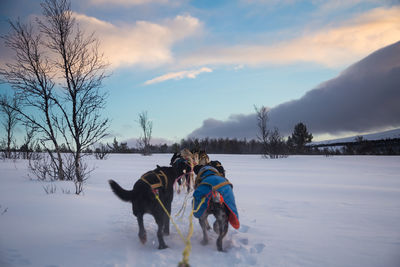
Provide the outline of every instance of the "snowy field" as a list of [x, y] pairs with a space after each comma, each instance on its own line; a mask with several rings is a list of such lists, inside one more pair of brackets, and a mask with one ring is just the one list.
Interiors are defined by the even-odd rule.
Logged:
[[[210, 155], [211, 159], [221, 161], [227, 171], [227, 176], [233, 184], [241, 225], [239, 230], [230, 229], [223, 243], [225, 253], [217, 252], [215, 242], [216, 234], [212, 232], [210, 242], [206, 247], [200, 244], [202, 237], [201, 228], [195, 220], [190, 266], [341, 266], [375, 266], [400, 267], [400, 157], [350, 156], [346, 157], [294, 156], [285, 159], [269, 160], [256, 155]], [[55, 194], [46, 194], [43, 188], [51, 184], [29, 180], [25, 161], [0, 161], [0, 266], [176, 266], [181, 259], [184, 245], [171, 224], [171, 235], [164, 238], [169, 248], [161, 251], [157, 249], [156, 225], [150, 214], [145, 217], [148, 240], [144, 246], [139, 242], [137, 221], [131, 212], [131, 204], [120, 201], [110, 190], [107, 180], [113, 178], [124, 187], [130, 189], [135, 181], [145, 172], [154, 168], [156, 164], [168, 165], [171, 155], [160, 154], [147, 157], [136, 155], [111, 155], [107, 161], [87, 160], [96, 167], [84, 189], [84, 195], [65, 194], [69, 190], [74, 193], [73, 184], [66, 182], [51, 183], [57, 188]], [[175, 218], [186, 236], [188, 225], [188, 210], [183, 218]], [[172, 214], [176, 214], [184, 200], [184, 195], [175, 195]]]

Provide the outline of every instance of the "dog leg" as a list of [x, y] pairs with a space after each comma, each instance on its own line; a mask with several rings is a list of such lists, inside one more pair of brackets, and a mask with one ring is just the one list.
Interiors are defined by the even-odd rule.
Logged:
[[228, 229], [228, 222], [227, 220], [225, 221], [220, 223], [219, 230], [219, 235], [216, 242], [218, 251], [224, 252], [222, 251], [224, 251], [222, 247], [222, 241], [225, 236], [226, 236]]
[[201, 217], [200, 219], [199, 217], [199, 222], [203, 232], [203, 240], [201, 242], [202, 245], [206, 245], [208, 244], [208, 240], [207, 225], [208, 225], [207, 218], [208, 214], [205, 212]]
[[144, 227], [143, 218], [143, 214], [138, 214], [137, 217], [137, 219], [139, 227], [139, 235], [138, 233], [139, 238], [143, 245], [144, 244], [145, 244], [147, 240], [146, 232]]
[[155, 219], [158, 226], [157, 234], [158, 242], [159, 240], [159, 245], [158, 249], [163, 249], [168, 248], [168, 247], [164, 241], [163, 236], [164, 217], [164, 214], [159, 214], [161, 215], [155, 216]]
[[186, 182], [187, 192], [188, 194], [191, 190], [191, 186], [193, 178], [192, 179], [193, 175], [194, 174], [189, 174], [186, 179], [187, 183]]
[[216, 220], [213, 225], [213, 229], [216, 234], [219, 234], [220, 232], [220, 224], [218, 220]]
[[216, 242], [217, 247], [218, 251], [223, 251], [222, 245], [222, 241], [226, 234], [227, 234], [228, 228], [228, 215], [225, 209], [218, 209], [216, 216], [216, 221], [214, 224], [214, 229], [219, 235]]
[[207, 217], [205, 220], [206, 228], [207, 230], [211, 230], [211, 228], [209, 224]]
[[[170, 233], [170, 221], [168, 216], [164, 211], [163, 214], [164, 214], [163, 231], [164, 235], [169, 235]], [[172, 200], [168, 201], [166, 201], [166, 208], [169, 214], [171, 214], [171, 206]]]

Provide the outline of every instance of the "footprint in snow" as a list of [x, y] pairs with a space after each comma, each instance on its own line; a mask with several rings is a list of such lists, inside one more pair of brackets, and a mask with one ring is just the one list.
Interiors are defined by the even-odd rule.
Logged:
[[253, 253], [258, 253], [258, 254], [262, 252], [265, 247], [265, 244], [261, 243], [258, 243], [254, 245], [255, 246], [251, 248], [250, 252]]
[[257, 265], [257, 257], [251, 251], [252, 247], [249, 252], [248, 244], [249, 242], [247, 238], [243, 238], [238, 240], [240, 244], [240, 247], [237, 247], [233, 249], [235, 262], [237, 265], [244, 266], [253, 266]]
[[237, 230], [242, 233], [247, 233], [250, 227], [246, 225], [241, 225], [239, 229]]
[[241, 238], [243, 239], [239, 239], [239, 242], [244, 245], [248, 245], [249, 241], [248, 242], [248, 238]]

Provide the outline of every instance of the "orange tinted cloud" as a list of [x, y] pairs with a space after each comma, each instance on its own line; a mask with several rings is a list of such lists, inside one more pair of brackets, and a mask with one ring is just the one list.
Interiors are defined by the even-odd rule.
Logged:
[[308, 32], [297, 38], [274, 44], [268, 45], [254, 45], [250, 44], [227, 47], [208, 47], [189, 56], [182, 60], [182, 64], [195, 65], [222, 64], [241, 64], [250, 65], [273, 64], [287, 64], [295, 62], [315, 62], [330, 67], [346, 65], [359, 59], [380, 48], [400, 40], [400, 7], [394, 7], [389, 9], [381, 8], [375, 9], [359, 16], [353, 19], [332, 27], [322, 29], [312, 32]]
[[166, 20], [161, 24], [145, 21], [138, 21], [134, 24], [117, 25], [81, 14], [75, 14], [77, 21], [83, 29], [89, 32], [95, 32], [96, 36], [100, 41], [100, 47], [108, 61], [110, 62], [112, 67], [127, 66], [131, 65], [158, 66], [163, 64], [172, 62], [173, 58], [171, 47], [178, 42], [201, 31], [202, 25], [198, 19], [187, 15], [179, 15], [172, 19]]

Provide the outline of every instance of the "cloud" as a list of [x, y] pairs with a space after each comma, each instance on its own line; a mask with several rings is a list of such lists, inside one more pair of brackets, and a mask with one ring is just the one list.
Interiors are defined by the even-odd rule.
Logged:
[[372, 0], [367, 1], [365, 0], [349, 0], [345, 1], [339, 0], [331, 0], [329, 1], [322, 1], [320, 4], [319, 8], [319, 12], [320, 12], [324, 13], [333, 11], [352, 7], [363, 2], [374, 2], [374, 0], [370, 1]]
[[220, 64], [229, 65], [241, 65], [286, 64], [298, 62], [313, 62], [330, 67], [343, 66], [355, 61], [380, 48], [395, 42], [399, 40], [400, 32], [400, 7], [394, 7], [390, 8], [377, 8], [343, 23], [338, 23], [334, 26], [327, 27], [313, 32], [306, 32], [300, 37], [270, 45], [263, 45], [243, 44], [232, 46], [215, 46], [206, 47], [189, 55], [182, 56], [182, 64], [191, 65], [216, 65]]
[[129, 24], [117, 25], [82, 14], [74, 13], [76, 19], [82, 28], [88, 32], [96, 32], [96, 37], [100, 40], [101, 50], [104, 52], [105, 56], [114, 68], [121, 66], [140, 65], [150, 67], [159, 66], [166, 63], [171, 63], [173, 60], [171, 49], [174, 44], [200, 32], [202, 28], [202, 24], [198, 19], [188, 15], [179, 15], [172, 19], [164, 20], [161, 24], [145, 21], [137, 21], [134, 25]]
[[366, 4], [390, 6], [400, 4], [398, 0], [349, 0], [345, 1], [341, 0], [332, 0], [328, 1], [322, 0], [313, 1], [315, 5], [316, 3], [318, 10], [318, 15], [325, 15], [333, 11], [345, 10], [351, 8], [355, 7], [358, 5], [364, 5]]
[[[132, 6], [157, 3], [165, 4], [169, 2], [168, 0], [113, 0], [112, 3], [114, 5], [128, 6]], [[94, 5], [105, 5], [110, 4], [110, 1], [108, 0], [90, 0], [90, 3]]]
[[206, 67], [202, 67], [202, 68], [196, 70], [192, 70], [176, 72], [168, 73], [164, 75], [154, 78], [145, 82], [144, 84], [147, 85], [158, 83], [173, 79], [174, 80], [180, 80], [186, 78], [194, 79], [200, 74], [206, 72], [212, 72], [212, 69]]
[[229, 117], [227, 121], [218, 120], [211, 118], [204, 120], [202, 126], [194, 131], [187, 136], [193, 138], [204, 138], [208, 137], [215, 138], [248, 138], [255, 139], [257, 130], [256, 125], [256, 118], [255, 114], [244, 115], [242, 114], [234, 114]]
[[286, 5], [292, 5], [298, 2], [301, 2], [301, 0], [242, 0], [240, 1], [246, 4], [266, 5], [269, 6]]
[[[322, 0], [312, 0], [307, 4], [313, 5], [318, 12], [327, 13], [325, 12], [336, 11], [342, 9], [351, 8], [356, 6], [360, 4], [367, 4], [365, 3], [374, 4], [378, 4], [383, 5], [381, 4], [391, 5], [398, 4], [398, 0], [345, 0], [347, 1], [339, 0], [328, 0], [330, 1]], [[265, 7], [276, 8], [295, 5], [306, 1], [300, 0], [241, 0], [242, 3], [250, 5], [261, 5]]]
[[[379, 50], [348, 68], [337, 77], [321, 84], [299, 99], [281, 104], [271, 109], [269, 115], [269, 128], [278, 127], [282, 134], [289, 135], [293, 130], [294, 125], [299, 122], [304, 122], [314, 135], [328, 134], [333, 135], [340, 135], [346, 133], [355, 133], [368, 132], [400, 127], [400, 41]], [[257, 132], [255, 114], [232, 116], [226, 121], [210, 119], [205, 120], [202, 126], [191, 133], [188, 137], [218, 137], [255, 138]]]

